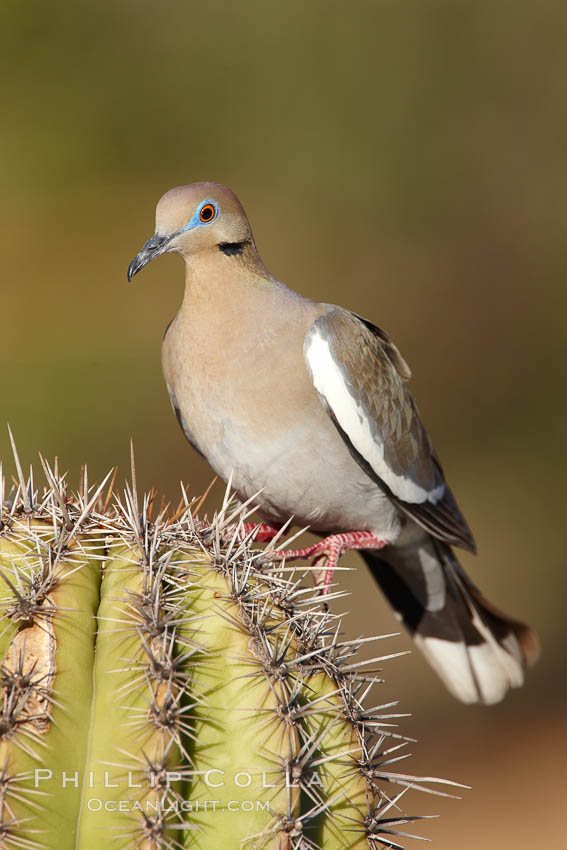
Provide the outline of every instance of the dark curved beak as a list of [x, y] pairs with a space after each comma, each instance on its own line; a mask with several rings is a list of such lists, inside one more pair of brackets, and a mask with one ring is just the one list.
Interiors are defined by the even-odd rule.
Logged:
[[127, 276], [129, 281], [147, 264], [156, 257], [168, 250], [168, 246], [172, 238], [172, 235], [164, 236], [155, 233], [145, 244], [139, 253], [131, 262], [128, 268]]

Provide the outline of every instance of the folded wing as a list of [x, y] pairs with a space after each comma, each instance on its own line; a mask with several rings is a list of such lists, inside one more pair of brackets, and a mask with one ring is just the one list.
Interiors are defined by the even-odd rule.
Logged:
[[474, 551], [473, 537], [446, 483], [439, 463], [406, 385], [411, 373], [407, 364], [386, 333], [369, 322], [341, 308], [330, 306], [328, 310], [312, 324], [306, 335], [304, 346], [304, 356], [310, 376], [324, 406], [352, 455], [366, 472], [401, 509], [434, 536], [444, 542]]

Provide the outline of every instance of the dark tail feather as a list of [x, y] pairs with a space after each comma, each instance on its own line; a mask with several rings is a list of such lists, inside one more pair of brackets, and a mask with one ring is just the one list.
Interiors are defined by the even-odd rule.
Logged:
[[528, 626], [503, 614], [484, 598], [468, 578], [448, 546], [427, 535], [417, 542], [404, 546], [390, 546], [379, 552], [368, 550], [361, 553], [384, 594], [424, 655], [453, 695], [465, 703], [493, 704], [500, 701], [509, 689], [523, 684], [525, 668], [536, 661], [539, 653], [538, 637]]

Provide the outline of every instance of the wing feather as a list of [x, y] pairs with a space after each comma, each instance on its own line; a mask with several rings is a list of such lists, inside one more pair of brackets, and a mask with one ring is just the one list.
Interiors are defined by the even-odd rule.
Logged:
[[411, 375], [409, 367], [385, 332], [354, 314], [337, 307], [331, 307], [312, 324], [305, 337], [304, 354], [309, 374], [324, 406], [352, 455], [366, 472], [404, 511], [437, 538], [474, 551], [472, 535], [446, 483], [440, 466], [421, 421], [416, 407], [404, 384]]

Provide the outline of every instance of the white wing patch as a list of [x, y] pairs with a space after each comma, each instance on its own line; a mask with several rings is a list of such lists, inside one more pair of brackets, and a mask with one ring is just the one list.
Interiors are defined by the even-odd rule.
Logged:
[[379, 478], [381, 478], [395, 496], [403, 501], [411, 503], [422, 503], [428, 500], [435, 503], [443, 496], [445, 489], [444, 483], [429, 492], [407, 477], [396, 474], [388, 465], [384, 456], [384, 445], [372, 431], [367, 414], [349, 391], [340, 367], [333, 356], [328, 341], [321, 336], [317, 329], [313, 328], [308, 332], [305, 343], [304, 354], [313, 383], [317, 391], [325, 400], [343, 431], [347, 434], [355, 449], [367, 462]]

